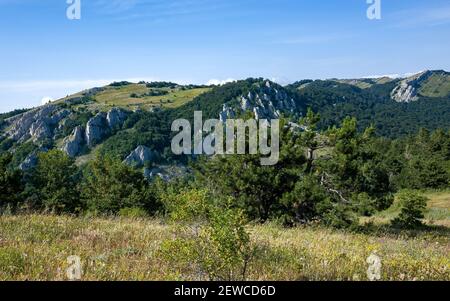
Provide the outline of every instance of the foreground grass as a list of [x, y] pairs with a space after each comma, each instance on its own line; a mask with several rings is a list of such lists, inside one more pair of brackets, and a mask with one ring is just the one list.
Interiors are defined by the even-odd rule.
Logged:
[[[73, 255], [80, 256], [83, 264], [83, 280], [195, 280], [199, 278], [194, 274], [185, 274], [173, 270], [174, 263], [168, 262], [159, 254], [162, 241], [174, 238], [174, 229], [159, 220], [139, 220], [112, 218], [76, 218], [64, 216], [24, 215], [22, 216], [0, 216], [0, 280], [66, 280], [67, 257]], [[253, 225], [248, 229], [251, 233], [253, 243], [257, 247], [258, 251], [251, 263], [248, 275], [248, 280], [366, 280], [367, 265], [366, 258], [373, 253], [382, 258], [382, 280], [450, 280], [450, 243], [449, 232], [447, 228], [408, 232], [389, 231], [381, 227], [358, 234], [311, 227], [307, 228], [285, 229], [275, 225]]]

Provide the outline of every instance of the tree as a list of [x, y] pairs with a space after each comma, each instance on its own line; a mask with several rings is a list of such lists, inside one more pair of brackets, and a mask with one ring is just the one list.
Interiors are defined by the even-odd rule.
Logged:
[[405, 228], [413, 228], [424, 225], [421, 220], [422, 218], [423, 220], [428, 200], [427, 198], [414, 192], [410, 191], [405, 191], [398, 194], [398, 201], [401, 207], [401, 211], [398, 217], [393, 220], [392, 223], [393, 226]]
[[90, 162], [84, 174], [84, 178], [82, 186], [82, 195], [87, 203], [88, 209], [100, 213], [108, 213], [117, 214], [122, 208], [141, 208], [146, 209], [148, 213], [153, 213], [159, 208], [154, 196], [151, 192], [151, 187], [141, 172], [124, 164], [119, 160], [104, 156], [99, 155], [96, 159]]
[[20, 200], [20, 194], [24, 188], [22, 181], [22, 173], [18, 170], [12, 170], [8, 167], [12, 160], [12, 156], [9, 152], [4, 154], [0, 155], [0, 208], [7, 206], [16, 206]]
[[279, 162], [274, 166], [261, 166], [261, 155], [234, 155], [216, 156], [212, 158], [207, 158], [196, 165], [197, 171], [197, 178], [200, 182], [218, 195], [227, 195], [233, 197], [236, 201], [236, 206], [242, 208], [249, 218], [265, 222], [270, 218], [280, 216], [285, 211], [283, 205], [280, 201], [284, 193], [291, 190], [301, 175], [306, 159], [303, 151], [296, 149], [297, 141], [298, 137], [283, 120], [280, 126], [280, 137], [281, 141]]
[[75, 164], [74, 160], [61, 151], [57, 150], [52, 150], [38, 155], [38, 163], [32, 175], [32, 183], [33, 189], [44, 208], [58, 213], [65, 212], [75, 213], [81, 210], [83, 206], [78, 192], [77, 181], [78, 168]]

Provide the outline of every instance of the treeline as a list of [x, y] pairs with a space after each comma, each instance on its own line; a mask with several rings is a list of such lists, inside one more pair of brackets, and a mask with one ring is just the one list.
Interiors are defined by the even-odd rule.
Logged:
[[233, 155], [198, 158], [192, 165], [193, 173], [184, 178], [166, 183], [160, 180], [149, 182], [140, 171], [126, 165], [118, 157], [100, 153], [94, 160], [79, 168], [73, 160], [57, 150], [40, 153], [37, 166], [25, 173], [13, 168], [11, 154], [2, 154], [0, 161], [0, 209], [13, 211], [30, 210], [77, 214], [163, 215], [174, 210], [177, 200], [181, 205], [191, 200], [180, 200], [185, 195], [197, 195], [192, 191], [203, 191], [218, 207], [234, 208], [242, 212], [248, 219], [263, 222], [276, 219], [286, 225], [292, 225], [317, 222], [337, 228], [348, 228], [356, 225], [359, 216], [369, 216], [392, 205], [394, 193], [402, 189], [448, 188], [450, 181], [450, 133], [442, 130], [431, 132], [422, 129], [417, 135], [406, 138], [393, 140], [376, 136], [373, 127], [360, 132], [355, 119], [346, 118], [340, 127], [334, 127], [322, 132], [316, 130], [321, 118], [310, 110], [300, 122], [308, 131], [294, 130], [284, 119], [281, 129], [280, 160], [276, 166], [260, 166], [260, 155]]

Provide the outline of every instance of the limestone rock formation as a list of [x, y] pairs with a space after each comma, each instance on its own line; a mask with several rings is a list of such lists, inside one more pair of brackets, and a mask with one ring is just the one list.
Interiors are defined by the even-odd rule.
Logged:
[[57, 105], [49, 104], [6, 120], [6, 122], [10, 124], [10, 127], [6, 134], [9, 138], [20, 143], [32, 138], [34, 142], [53, 137], [54, 131], [58, 123], [69, 115], [70, 111], [63, 109], [62, 111]]
[[391, 93], [391, 98], [398, 102], [404, 102], [408, 103], [413, 101], [417, 101], [419, 98], [419, 92], [420, 84], [424, 81], [430, 76], [432, 75], [432, 71], [425, 71], [412, 76], [407, 78], [403, 80], [395, 87]]
[[30, 153], [25, 159], [19, 166], [19, 169], [23, 171], [26, 171], [31, 169], [35, 167], [38, 163], [38, 154], [41, 152], [46, 152], [49, 150], [45, 148], [40, 148]]
[[64, 145], [62, 149], [68, 156], [73, 157], [77, 156], [81, 151], [83, 147], [85, 144], [85, 132], [83, 126], [79, 126], [74, 129], [74, 130], [71, 136], [67, 137], [64, 142]]
[[100, 142], [109, 134], [110, 130], [106, 117], [106, 113], [98, 113], [97, 115], [93, 117], [87, 122], [86, 129], [86, 142], [89, 147], [91, 147]]
[[108, 112], [106, 117], [108, 124], [111, 129], [114, 129], [118, 127], [121, 127], [125, 121], [127, 117], [127, 115], [126, 111], [123, 110], [118, 108], [114, 108]]
[[227, 103], [223, 105], [223, 109], [219, 116], [220, 120], [224, 122], [228, 119], [241, 114], [238, 113], [248, 112], [252, 112], [256, 119], [272, 119], [279, 118], [282, 113], [294, 113], [297, 109], [297, 105], [294, 99], [280, 86], [269, 81], [265, 81], [264, 83], [260, 83], [258, 87], [247, 93], [247, 95], [241, 95], [237, 100], [239, 103], [239, 107], [233, 107]]
[[134, 151], [130, 153], [124, 161], [125, 164], [136, 167], [141, 167], [145, 165], [146, 163], [150, 162], [154, 159], [155, 155], [152, 150], [145, 146], [138, 146]]

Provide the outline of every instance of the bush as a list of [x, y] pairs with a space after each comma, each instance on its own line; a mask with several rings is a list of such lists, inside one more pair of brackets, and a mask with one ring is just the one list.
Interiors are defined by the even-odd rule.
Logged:
[[22, 181], [22, 173], [18, 170], [10, 169], [9, 166], [12, 160], [12, 155], [8, 153], [0, 155], [0, 210], [3, 207], [15, 206], [20, 200], [19, 195], [24, 189]]
[[137, 218], [144, 218], [148, 217], [148, 215], [146, 211], [141, 208], [137, 207], [132, 207], [130, 208], [124, 208], [119, 211], [119, 216], [123, 217], [136, 219]]
[[247, 271], [253, 252], [249, 235], [245, 229], [245, 219], [242, 211], [233, 208], [230, 198], [222, 205], [213, 203], [207, 191], [192, 189], [169, 197], [170, 219], [177, 224], [177, 237], [173, 240], [167, 240], [163, 242], [161, 250], [163, 258], [170, 261], [173, 268], [177, 271], [184, 271], [189, 275], [193, 271], [202, 279], [227, 281], [240, 280], [246, 280]]
[[410, 191], [405, 191], [398, 194], [398, 200], [401, 210], [399, 216], [392, 221], [392, 225], [397, 227], [406, 228], [413, 228], [418, 227], [423, 225], [421, 219], [423, 219], [427, 204], [428, 200], [427, 198], [414, 192]]

